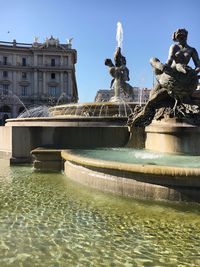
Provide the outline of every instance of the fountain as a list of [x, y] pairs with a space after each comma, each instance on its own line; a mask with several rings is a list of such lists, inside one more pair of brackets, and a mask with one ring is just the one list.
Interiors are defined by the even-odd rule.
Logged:
[[[28, 114], [29, 118], [24, 117], [13, 120], [8, 120], [5, 127], [0, 127], [1, 152], [9, 154], [20, 162], [28, 159], [30, 150], [42, 146], [47, 148], [31, 151], [38, 166], [43, 169], [50, 166], [54, 170], [61, 170], [63, 161], [65, 161], [64, 170], [68, 177], [61, 173], [35, 172], [28, 166], [9, 166], [7, 161], [0, 159], [1, 172], [0, 179], [0, 197], [1, 201], [0, 226], [1, 235], [0, 266], [44, 266], [189, 266], [199, 266], [199, 228], [199, 204], [193, 203], [182, 203], [160, 202], [119, 197], [82, 186], [80, 183], [96, 188], [126, 196], [132, 196], [136, 198], [199, 201], [200, 181], [200, 155], [188, 155], [194, 152], [190, 150], [187, 155], [182, 147], [182, 155], [157, 152], [152, 147], [148, 150], [128, 148], [110, 147], [115, 145], [124, 146], [129, 138], [128, 127], [124, 125], [126, 116], [108, 116], [108, 109], [106, 105], [99, 110], [100, 115], [94, 116], [99, 108], [93, 110], [90, 106], [82, 112], [72, 104], [63, 108], [67, 114], [48, 116], [57, 109], [50, 110], [45, 107], [32, 108]], [[137, 140], [141, 141], [141, 127], [134, 127], [139, 124], [144, 126], [150, 124], [146, 129], [148, 135], [150, 126], [158, 120], [165, 127], [165, 119], [170, 117], [177, 128], [181, 126], [178, 113], [186, 116], [182, 126], [198, 128], [198, 106], [183, 103], [182, 98], [177, 100], [177, 107], [172, 100], [171, 107], [162, 106], [158, 115], [151, 97], [145, 108], [136, 107], [128, 122], [131, 133]], [[89, 149], [102, 139], [101, 146], [107, 144], [107, 148]], [[118, 100], [121, 87], [115, 87]], [[175, 133], [178, 139], [181, 135], [182, 128]], [[73, 146], [79, 148], [75, 150], [62, 150]], [[43, 114], [47, 117], [31, 117]], [[188, 108], [183, 110], [179, 105], [183, 105]], [[174, 91], [173, 96], [181, 96]], [[84, 144], [88, 149], [80, 149]], [[106, 118], [103, 116], [105, 107]]]
[[[124, 146], [128, 141], [130, 133], [126, 124], [128, 116], [132, 113], [136, 104], [128, 102], [123, 98], [124, 94], [128, 95], [132, 90], [130, 85], [126, 82], [129, 81], [128, 70], [125, 57], [121, 54], [122, 38], [122, 25], [118, 22], [117, 33], [118, 43], [114, 57], [115, 65], [109, 68], [112, 79], [112, 88], [114, 88], [115, 94], [114, 98], [107, 102], [79, 103], [74, 103], [62, 105], [56, 105], [52, 107], [34, 107], [20, 115], [18, 118], [7, 120], [6, 126], [0, 130], [0, 134], [2, 141], [0, 145], [1, 154], [11, 159], [11, 163], [24, 162], [29, 162], [32, 160], [30, 151], [38, 147], [42, 147], [55, 149], [74, 148], [116, 147]], [[58, 101], [62, 98], [62, 94]]]
[[[142, 198], [150, 198], [157, 199], [199, 201], [200, 179], [199, 181], [200, 171], [199, 159], [200, 153], [199, 126], [199, 112], [197, 99], [193, 99], [193, 93], [197, 85], [199, 66], [198, 54], [195, 49], [188, 46], [186, 42], [187, 33], [180, 29], [176, 34], [175, 40], [180, 42], [171, 48], [171, 54], [167, 64], [163, 64], [156, 58], [151, 59], [151, 63], [154, 69], [158, 83], [152, 91], [151, 97], [145, 106], [136, 106], [133, 112], [131, 111], [134, 106], [130, 106], [121, 96], [130, 93], [131, 86], [127, 83], [129, 79], [129, 72], [126, 66], [126, 60], [121, 51], [121, 47], [118, 43], [114, 56], [114, 64], [111, 59], [106, 59], [105, 63], [109, 68], [109, 72], [112, 77], [111, 86], [114, 90], [115, 94], [108, 103], [93, 103], [61, 105], [49, 108], [46, 117], [28, 117], [8, 120], [5, 127], [0, 130], [2, 137], [1, 152], [11, 158], [11, 163], [22, 162], [30, 162], [34, 157], [34, 167], [39, 170], [64, 170], [67, 175], [73, 179], [96, 188], [124, 195]], [[171, 157], [175, 161], [183, 161], [195, 160], [194, 164], [175, 164], [171, 161], [167, 161], [167, 153], [181, 154]], [[188, 66], [190, 56], [194, 61], [196, 69], [194, 70]], [[133, 148], [157, 151], [161, 154], [150, 154], [145, 150], [138, 150], [134, 152]], [[120, 160], [114, 157], [106, 158], [115, 147], [114, 153]], [[122, 43], [122, 26], [118, 27], [117, 32], [121, 32], [119, 39]], [[124, 155], [129, 155], [131, 161], [127, 162], [123, 160]], [[94, 156], [99, 153], [104, 155], [105, 160]], [[183, 154], [190, 154], [189, 158], [183, 158]], [[183, 49], [185, 55], [180, 55]], [[91, 154], [91, 148], [95, 155]], [[126, 119], [129, 115], [128, 124]]]
[[[106, 149], [66, 151], [62, 151], [62, 157], [66, 160], [65, 165], [65, 171], [68, 176], [77, 181], [90, 186], [118, 194], [140, 198], [147, 198], [171, 200], [175, 200], [200, 201], [200, 127], [200, 119], [199, 99], [193, 98], [193, 93], [196, 89], [198, 84], [198, 73], [200, 70], [200, 61], [196, 50], [187, 44], [187, 31], [184, 29], [178, 29], [174, 34], [173, 40], [179, 43], [171, 46], [169, 58], [167, 63], [163, 64], [156, 58], [152, 58], [150, 62], [154, 69], [156, 77], [158, 82], [152, 92], [149, 100], [144, 107], [136, 107], [133, 113], [129, 116], [128, 125], [134, 141], [142, 138], [143, 129], [145, 129], [146, 138], [143, 150], [135, 150], [127, 148], [111, 150]], [[194, 60], [195, 70], [188, 66], [190, 58]], [[137, 140], [134, 145], [138, 145]]]
[[[6, 102], [4, 103], [8, 102], [12, 102], [18, 105], [18, 108], [20, 108], [24, 110], [26, 112], [27, 116], [30, 116], [29, 111], [21, 99], [15, 94], [13, 94], [13, 92], [11, 90], [7, 89], [5, 91], [2, 89], [0, 89], [0, 97], [1, 101]], [[12, 115], [10, 114], [9, 114], [8, 118]], [[17, 102], [14, 101], [16, 100]], [[8, 113], [10, 113], [9, 111]]]
[[[128, 96], [132, 96], [133, 92], [133, 89], [131, 85], [126, 82], [130, 80], [129, 75], [129, 71], [126, 65], [126, 59], [121, 53], [123, 37], [123, 32], [122, 25], [119, 21], [117, 24], [117, 35], [116, 33], [117, 46], [114, 55], [114, 65], [111, 59], [105, 59], [105, 65], [109, 67], [109, 72], [112, 78], [111, 84], [110, 88], [114, 90], [114, 96], [107, 102], [98, 102], [77, 104], [57, 105], [49, 109], [51, 115], [55, 117], [59, 116], [70, 117], [74, 116], [89, 117], [104, 117], [125, 117], [125, 120], [133, 111], [134, 106], [135, 108], [135, 103], [127, 102]], [[103, 108], [106, 111], [103, 115]]]

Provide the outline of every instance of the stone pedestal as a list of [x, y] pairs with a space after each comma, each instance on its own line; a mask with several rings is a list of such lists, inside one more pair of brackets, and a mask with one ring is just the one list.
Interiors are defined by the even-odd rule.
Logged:
[[31, 154], [33, 158], [33, 166], [35, 170], [42, 171], [61, 171], [63, 168], [63, 164], [61, 156], [61, 150], [51, 149], [38, 148], [31, 151]]
[[184, 122], [179, 122], [174, 119], [170, 119], [166, 121], [153, 121], [149, 126], [145, 128], [146, 136], [145, 148], [148, 149], [165, 153], [184, 153], [194, 155], [200, 155], [200, 127], [188, 124]]

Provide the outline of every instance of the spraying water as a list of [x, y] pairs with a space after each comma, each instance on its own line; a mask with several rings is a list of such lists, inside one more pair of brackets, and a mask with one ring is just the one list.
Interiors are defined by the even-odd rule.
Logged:
[[66, 93], [64, 92], [62, 92], [58, 99], [56, 103], [56, 105], [59, 105], [61, 99], [66, 96]]
[[123, 36], [123, 32], [122, 23], [121, 22], [117, 22], [117, 28], [116, 35], [117, 47], [120, 47], [122, 49]]
[[7, 93], [9, 94], [5, 95], [4, 94], [2, 88], [0, 91], [0, 95], [3, 96], [4, 96], [4, 97], [9, 99], [10, 98], [17, 99], [19, 103], [23, 106], [24, 109], [27, 113], [29, 116], [29, 111], [26, 106], [20, 98], [15, 94], [13, 94], [12, 90], [8, 90]]
[[39, 117], [49, 117], [49, 108], [50, 107], [42, 105], [44, 106], [38, 106], [32, 107], [27, 110], [24, 111], [20, 114], [19, 114], [18, 118]]

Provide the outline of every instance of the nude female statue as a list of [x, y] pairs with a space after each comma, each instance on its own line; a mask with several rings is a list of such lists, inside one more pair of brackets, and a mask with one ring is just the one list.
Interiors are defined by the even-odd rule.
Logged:
[[[187, 38], [188, 32], [184, 29], [179, 29], [173, 33], [173, 40], [178, 43], [171, 45], [169, 51], [169, 55], [166, 64], [162, 64], [157, 58], [151, 58], [150, 62], [153, 68], [158, 82], [158, 86], [152, 90], [151, 96], [160, 89], [158, 87], [166, 88], [169, 94], [171, 93], [176, 95], [180, 99], [191, 96], [192, 92], [197, 88], [198, 83], [198, 79], [197, 74], [200, 70], [200, 62], [198, 54], [195, 48], [191, 47], [187, 44]], [[195, 69], [192, 69], [188, 64], [191, 58], [195, 64]]]
[[192, 58], [193, 61], [195, 66], [195, 71], [198, 72], [200, 71], [200, 62], [198, 54], [195, 48], [191, 47], [187, 44], [187, 37], [188, 33], [187, 30], [183, 29], [179, 29], [173, 33], [173, 41], [177, 42], [177, 44], [174, 44], [170, 47], [168, 59], [166, 64], [172, 66], [172, 67], [176, 64], [181, 64], [185, 66], [187, 66], [191, 58]]
[[[149, 100], [144, 108], [135, 118], [131, 118], [131, 126], [138, 126], [142, 125], [146, 120], [146, 124], [150, 123], [154, 116], [156, 109], [162, 106], [161, 102], [170, 102], [168, 98], [174, 98], [175, 102], [174, 107], [174, 112], [178, 102], [182, 103], [191, 102], [192, 94], [196, 89], [198, 85], [198, 74], [200, 71], [200, 62], [198, 54], [195, 48], [192, 47], [187, 44], [187, 38], [188, 32], [184, 29], [177, 29], [173, 34], [173, 40], [177, 43], [170, 46], [169, 52], [168, 59], [165, 64], [161, 63], [158, 58], [151, 58], [150, 63], [153, 67], [157, 82], [156, 86], [152, 89]], [[191, 58], [195, 66], [195, 70], [188, 65]], [[147, 117], [151, 114], [150, 118]]]

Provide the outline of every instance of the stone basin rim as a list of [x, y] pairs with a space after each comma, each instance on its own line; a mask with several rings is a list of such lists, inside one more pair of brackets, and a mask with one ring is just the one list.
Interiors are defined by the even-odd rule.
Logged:
[[72, 121], [77, 120], [88, 121], [92, 120], [101, 121], [113, 121], [122, 120], [127, 121], [127, 117], [125, 116], [119, 116], [114, 117], [106, 116], [100, 116], [98, 117], [94, 116], [90, 116], [86, 117], [86, 116], [61, 115], [60, 116], [50, 117], [35, 117], [17, 118], [7, 119], [6, 122], [29, 121], [57, 121], [61, 120], [65, 121], [67, 120]]
[[[193, 187], [196, 186], [200, 187], [200, 168], [193, 168], [185, 167], [187, 168], [180, 167], [156, 165], [140, 164], [134, 164], [119, 162], [112, 161], [99, 159], [95, 159], [90, 157], [85, 157], [74, 153], [75, 150], [70, 149], [68, 150], [62, 150], [61, 155], [64, 160], [74, 163], [78, 165], [81, 165], [87, 168], [92, 168], [100, 170], [104, 172], [109, 171], [135, 174], [139, 175], [138, 180], [143, 181], [141, 180], [147, 181], [147, 176], [150, 176], [149, 180], [151, 184], [153, 180], [152, 176], [156, 178], [161, 177], [161, 185], [166, 183], [170, 176], [171, 180], [173, 180], [180, 183], [183, 182], [183, 186], [189, 186]], [[143, 174], [146, 177], [142, 177]], [[166, 182], [165, 180], [166, 177]]]
[[128, 105], [135, 105], [139, 103], [137, 102], [133, 102], [129, 101], [131, 102], [126, 101], [112, 102], [106, 101], [108, 102], [89, 102], [77, 103], [73, 103], [63, 104], [51, 107], [48, 108], [51, 109], [71, 107], [75, 107], [88, 106], [111, 106]]

